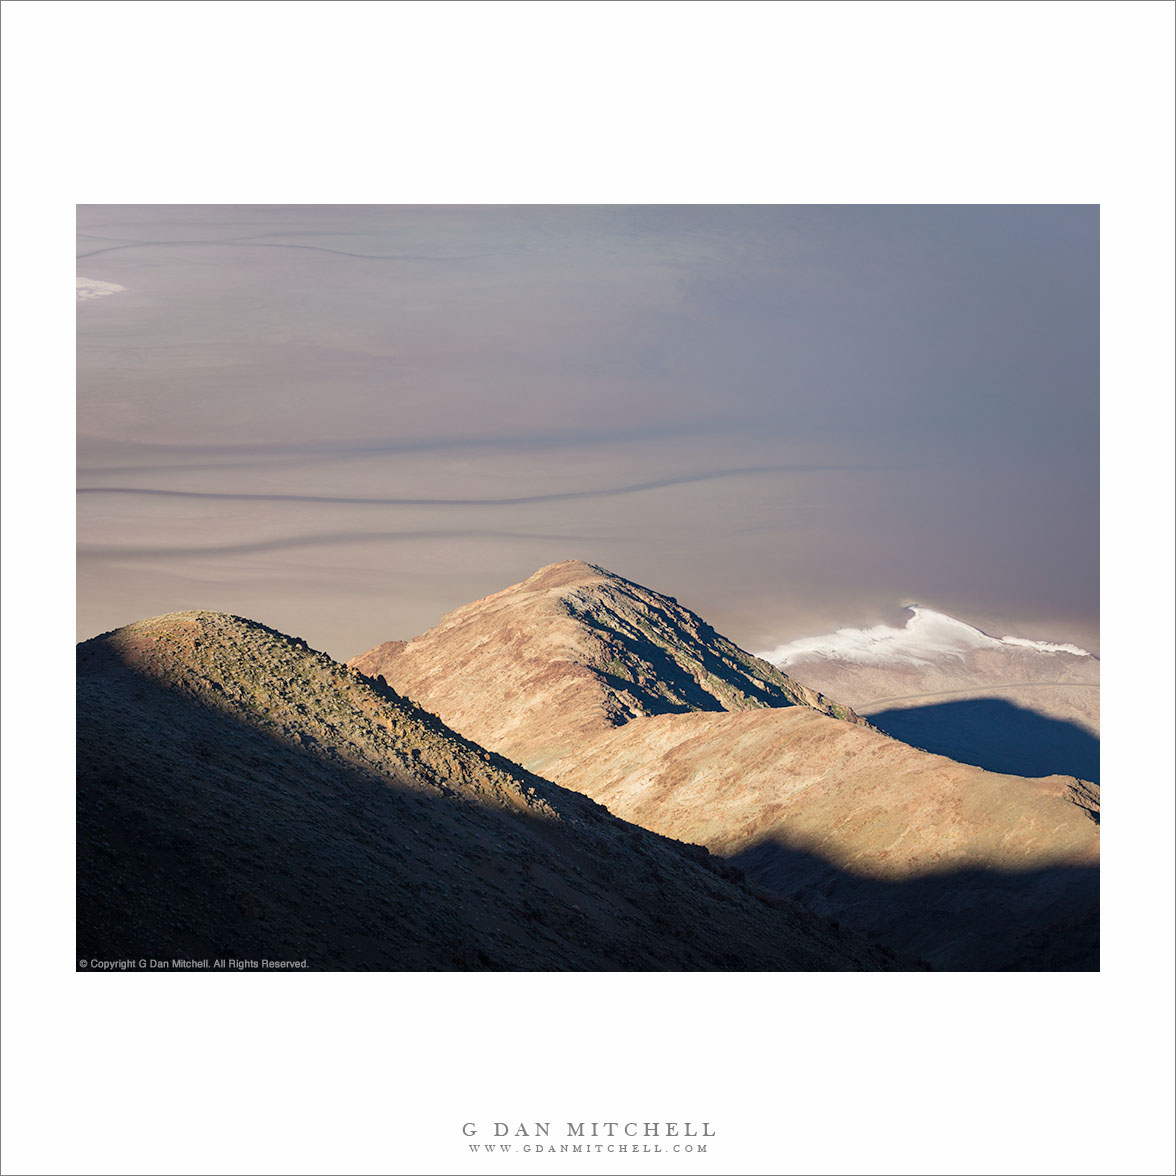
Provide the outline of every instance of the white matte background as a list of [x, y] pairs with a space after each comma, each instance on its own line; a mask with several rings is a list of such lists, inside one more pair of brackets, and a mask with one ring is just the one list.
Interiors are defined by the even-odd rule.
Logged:
[[[10, 3], [4, 5], [4, 1132], [4, 1172], [1144, 1173], [1172, 1171], [1172, 73], [1173, 6], [1162, 3]], [[74, 204], [176, 202], [1101, 203], [1103, 232], [1105, 870], [1102, 974], [851, 976], [817, 974], [101, 976], [74, 973], [72, 728]], [[708, 1119], [717, 1133], [708, 1157], [470, 1157], [463, 1121]]]

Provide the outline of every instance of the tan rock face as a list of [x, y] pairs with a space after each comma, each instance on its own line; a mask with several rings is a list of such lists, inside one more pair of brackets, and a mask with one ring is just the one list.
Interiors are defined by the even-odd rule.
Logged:
[[801, 706], [859, 721], [848, 708], [840, 707], [731, 643], [676, 601], [581, 561], [566, 561], [542, 569], [527, 580], [448, 614], [435, 628], [410, 642], [389, 642], [353, 659], [349, 664], [371, 676], [383, 675], [397, 690], [436, 709], [453, 728], [541, 772], [551, 760], [572, 753], [585, 739], [641, 716], [698, 711], [732, 711]]
[[914, 749], [871, 730], [852, 726], [802, 708], [730, 715], [695, 714], [644, 719], [585, 744], [577, 753], [552, 765], [552, 778], [577, 787], [623, 818], [680, 839], [702, 843], [718, 853], [730, 856], [774, 835], [796, 850], [818, 855], [839, 868], [869, 878], [896, 880], [951, 869], [1025, 870], [1056, 866], [1093, 866], [1098, 862], [1098, 835], [1088, 809], [1097, 810], [1097, 790], [1058, 776], [1034, 780], [994, 774]]

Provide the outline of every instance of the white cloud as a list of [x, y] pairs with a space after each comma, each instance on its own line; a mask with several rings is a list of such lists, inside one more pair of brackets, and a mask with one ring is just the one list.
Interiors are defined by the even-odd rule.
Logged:
[[1074, 645], [1041, 642], [1012, 636], [994, 637], [951, 617], [920, 606], [909, 606], [912, 615], [903, 628], [881, 625], [863, 629], [843, 628], [831, 634], [798, 639], [758, 655], [773, 664], [785, 666], [825, 659], [843, 660], [870, 665], [927, 665], [945, 656], [962, 658], [972, 650], [1005, 646], [1025, 647], [1044, 653], [1065, 653], [1077, 656], [1091, 656], [1088, 652]]
[[81, 302], [125, 291], [126, 287], [114, 283], [78, 276], [76, 279], [77, 301]]

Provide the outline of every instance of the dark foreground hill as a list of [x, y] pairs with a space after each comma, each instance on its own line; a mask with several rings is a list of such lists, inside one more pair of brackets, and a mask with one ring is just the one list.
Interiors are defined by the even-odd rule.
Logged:
[[192, 611], [140, 622], [78, 646], [78, 959], [305, 959], [313, 969], [841, 970], [902, 968], [892, 953], [791, 902], [762, 897], [709, 854], [623, 822], [583, 795], [565, 790], [462, 738], [382, 684], [258, 623], [214, 613]]

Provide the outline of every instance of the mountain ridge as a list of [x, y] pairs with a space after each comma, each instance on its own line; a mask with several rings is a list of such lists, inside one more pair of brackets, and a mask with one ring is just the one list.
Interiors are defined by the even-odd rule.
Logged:
[[740, 881], [740, 872], [704, 851], [627, 824], [587, 797], [568, 791], [451, 732], [438, 718], [380, 683], [265, 625], [225, 614], [196, 610], [137, 622], [78, 645], [78, 954], [80, 958], [294, 958], [315, 969], [672, 970], [812, 970], [916, 966], [799, 906], [759, 893]]
[[[721, 636], [703, 619], [670, 598], [583, 560], [566, 560], [543, 567], [526, 579], [450, 612], [431, 630], [409, 641], [385, 642], [346, 663], [372, 676], [383, 675], [412, 697], [446, 696], [450, 725], [538, 771], [555, 754], [568, 753], [585, 738], [645, 715], [804, 706], [858, 725], [865, 722], [850, 709], [828, 699]], [[461, 704], [460, 683], [464, 676], [495, 684], [493, 710]], [[430, 654], [433, 645], [458, 645], [461, 657], [439, 660]], [[533, 727], [538, 715], [544, 715], [544, 734], [537, 740]]]
[[[752, 880], [781, 894], [793, 894], [810, 884], [788, 873], [799, 862], [807, 879], [819, 878], [818, 898], [841, 892], [844, 902], [822, 908], [871, 935], [884, 927], [896, 947], [928, 956], [937, 966], [975, 968], [1097, 966], [1098, 788], [1060, 775], [1035, 780], [988, 771], [924, 751], [886, 735], [854, 715], [846, 722], [823, 708], [795, 704], [807, 689], [789, 679], [775, 707], [758, 698], [727, 708], [715, 694], [702, 705], [683, 691], [658, 713], [641, 697], [617, 722], [600, 700], [616, 684], [600, 667], [637, 632], [672, 642], [682, 611], [676, 602], [591, 565], [569, 561], [542, 569], [527, 580], [452, 612], [426, 634], [352, 660], [433, 707], [453, 726], [564, 785], [593, 797], [635, 824], [698, 843], [744, 866]], [[602, 632], [634, 590], [645, 608], [613, 634]], [[711, 660], [731, 670], [759, 663], [748, 655], [729, 657], [724, 645]], [[704, 642], [715, 631], [687, 612], [687, 641]], [[1008, 878], [1023, 874], [1027, 879], [1010, 926]], [[707, 659], [668, 649], [669, 660], [706, 671]], [[1082, 946], [1076, 949], [1056, 927], [1081, 926]], [[579, 690], [544, 690], [545, 685], [574, 676]], [[672, 620], [653, 625], [647, 613], [656, 605]], [[893, 903], [923, 903], [899, 912]], [[853, 878], [873, 883], [867, 893]], [[912, 883], [938, 877], [935, 886]]]

